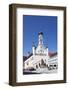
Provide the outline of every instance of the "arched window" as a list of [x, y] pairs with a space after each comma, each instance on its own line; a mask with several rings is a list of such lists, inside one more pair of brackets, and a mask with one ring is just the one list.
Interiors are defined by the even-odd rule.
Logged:
[[44, 64], [44, 60], [42, 58], [41, 60], [41, 64], [43, 65]]
[[56, 67], [56, 65], [53, 66]]
[[38, 68], [38, 65], [36, 65], [36, 68]]
[[41, 67], [40, 63], [39, 62], [39, 67]]

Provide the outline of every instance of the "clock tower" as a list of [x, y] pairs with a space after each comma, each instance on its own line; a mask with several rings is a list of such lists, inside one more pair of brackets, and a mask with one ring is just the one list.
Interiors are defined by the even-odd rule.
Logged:
[[43, 41], [43, 32], [39, 32], [38, 35], [38, 45], [36, 49], [36, 54], [45, 55], [47, 55], [48, 51], [48, 48], [45, 48]]

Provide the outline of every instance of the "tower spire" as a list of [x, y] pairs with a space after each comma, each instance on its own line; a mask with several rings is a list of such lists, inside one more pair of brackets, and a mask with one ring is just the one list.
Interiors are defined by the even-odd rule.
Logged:
[[39, 44], [38, 42], [39, 45], [43, 45], [43, 34], [44, 33], [40, 32], [38, 34], [39, 39], [38, 40]]

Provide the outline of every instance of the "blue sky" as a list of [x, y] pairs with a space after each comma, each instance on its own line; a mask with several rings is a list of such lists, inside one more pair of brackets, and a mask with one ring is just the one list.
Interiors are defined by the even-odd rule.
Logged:
[[48, 46], [50, 52], [57, 52], [57, 17], [55, 16], [36, 16], [28, 15], [24, 15], [23, 18], [23, 26], [24, 32], [23, 30], [24, 34], [24, 39], [23, 40], [24, 44], [24, 48], [23, 46], [24, 50], [24, 52], [23, 50], [25, 56], [28, 52], [32, 52], [32, 44], [34, 41], [36, 47], [38, 44], [38, 34], [39, 32], [43, 32], [44, 35], [43, 36], [44, 40], [43, 40], [45, 47]]

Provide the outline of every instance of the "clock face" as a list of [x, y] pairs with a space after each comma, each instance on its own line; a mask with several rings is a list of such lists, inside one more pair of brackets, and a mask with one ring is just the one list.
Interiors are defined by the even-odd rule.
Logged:
[[41, 49], [40, 51], [39, 49], [39, 53], [42, 54], [45, 52]]

